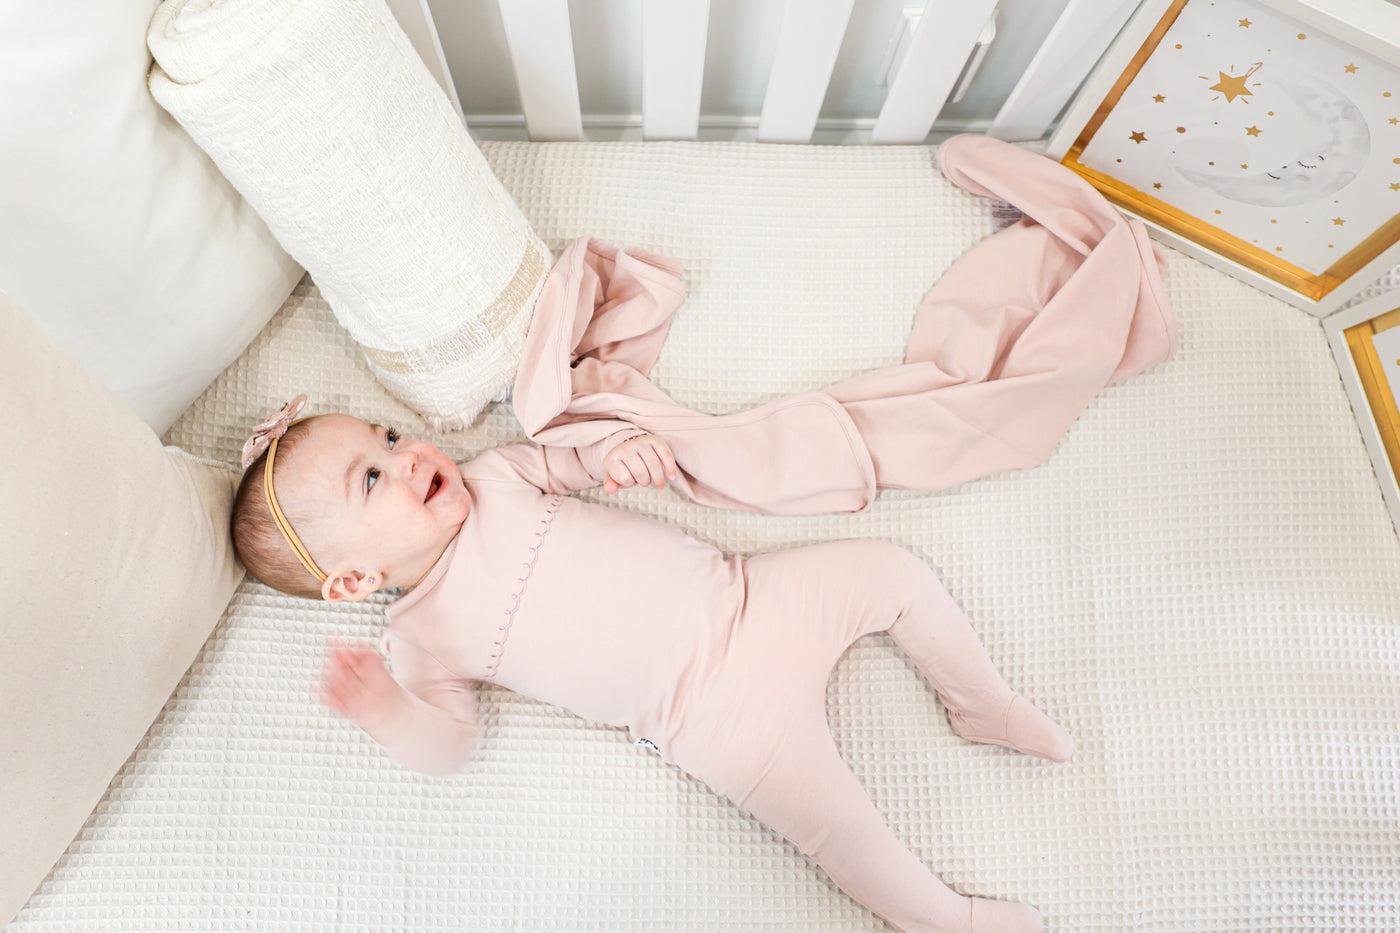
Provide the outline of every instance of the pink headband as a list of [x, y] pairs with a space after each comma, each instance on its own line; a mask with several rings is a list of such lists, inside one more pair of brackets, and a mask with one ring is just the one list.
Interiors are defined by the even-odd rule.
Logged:
[[258, 426], [243, 447], [241, 460], [244, 470], [266, 451], [267, 457], [264, 472], [264, 490], [266, 500], [273, 518], [283, 536], [305, 568], [323, 583], [328, 577], [317, 565], [282, 511], [275, 495], [273, 484], [273, 467], [278, 442], [285, 434], [291, 425], [297, 423], [294, 419], [306, 404], [307, 396], [301, 393]]

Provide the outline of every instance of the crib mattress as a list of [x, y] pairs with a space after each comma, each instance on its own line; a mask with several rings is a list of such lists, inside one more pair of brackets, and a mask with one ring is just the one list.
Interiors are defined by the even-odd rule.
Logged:
[[[932, 694], [886, 636], [864, 638], [837, 665], [827, 699], [838, 746], [896, 832], [957, 891], [1035, 903], [1052, 931], [1394, 930], [1400, 927], [1400, 549], [1318, 321], [1170, 250], [1166, 284], [1181, 325], [1180, 353], [1168, 364], [1100, 394], [1044, 465], [934, 494], [884, 491], [867, 515], [778, 518], [703, 509], [668, 491], [628, 490], [613, 505], [655, 515], [733, 553], [843, 537], [892, 539], [927, 559], [965, 608], [1010, 683], [1075, 733], [1076, 758], [1060, 766], [958, 739]], [[348, 608], [293, 600], [246, 581], [205, 649], [79, 836], [11, 928], [15, 931], [285, 930], [682, 931], [872, 931], [885, 925], [842, 894], [793, 847], [619, 732], [494, 687], [483, 688], [480, 755], [461, 776], [435, 780], [404, 771], [316, 702], [325, 640], [377, 638], [385, 600]], [[728, 412], [899, 360], [919, 298], [953, 259], [990, 231], [989, 206], [944, 182], [925, 147], [831, 148], [724, 143], [485, 143], [486, 156], [552, 250], [583, 234], [664, 252], [684, 262], [690, 298], [677, 317], [654, 378], [682, 404]], [[172, 428], [168, 442], [232, 463], [251, 424], [297, 392], [309, 392], [313, 411], [344, 410], [430, 439], [460, 459], [521, 435], [507, 405], [494, 405], [470, 431], [439, 436], [381, 389], [308, 280], [255, 342]]]

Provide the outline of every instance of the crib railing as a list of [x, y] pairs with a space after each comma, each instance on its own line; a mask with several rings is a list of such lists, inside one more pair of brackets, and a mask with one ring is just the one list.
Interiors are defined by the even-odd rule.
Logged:
[[[867, 132], [847, 134], [842, 142], [925, 143], [939, 115], [976, 54], [998, 0], [925, 0], [919, 24], [890, 80], [883, 106]], [[1043, 139], [1071, 97], [1140, 0], [1070, 0], [993, 120], [988, 132], [1007, 140]], [[497, 0], [528, 138], [535, 140], [578, 140], [587, 138], [575, 66], [568, 0]], [[758, 141], [812, 142], [821, 108], [850, 19], [854, 0], [787, 0], [756, 131]], [[639, 128], [643, 139], [691, 139], [699, 137], [710, 0], [639, 0], [642, 115]], [[455, 103], [458, 99], [426, 0], [389, 0], [390, 6], [423, 57]]]

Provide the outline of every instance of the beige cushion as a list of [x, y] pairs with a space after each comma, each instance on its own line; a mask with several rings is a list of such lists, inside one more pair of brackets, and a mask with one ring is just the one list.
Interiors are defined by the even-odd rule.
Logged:
[[0, 617], [0, 811], [5, 814], [5, 831], [0, 834], [0, 926], [16, 914], [73, 838], [165, 703], [226, 607], [243, 573], [233, 558], [226, 522], [234, 484], [233, 472], [163, 447], [154, 432], [36, 324], [15, 301], [0, 293], [0, 428], [10, 449], [0, 490], [0, 563], [8, 603]]

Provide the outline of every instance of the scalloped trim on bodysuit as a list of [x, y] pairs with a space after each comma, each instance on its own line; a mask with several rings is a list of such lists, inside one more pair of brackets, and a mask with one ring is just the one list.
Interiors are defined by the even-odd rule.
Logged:
[[525, 563], [509, 606], [505, 611], [487, 668], [482, 679], [486, 681], [494, 680], [515, 615], [545, 538], [551, 527], [556, 513], [563, 499], [562, 495], [551, 495], [544, 516], [540, 521], [539, 526], [535, 533], [535, 540], [529, 549], [529, 556]]

